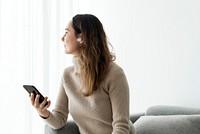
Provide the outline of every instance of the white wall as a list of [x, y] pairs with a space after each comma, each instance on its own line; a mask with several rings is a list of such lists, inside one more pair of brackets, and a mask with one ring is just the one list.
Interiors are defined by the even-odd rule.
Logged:
[[200, 7], [200, 0], [122, 0], [87, 0], [87, 6], [82, 5], [80, 12], [83, 13], [92, 13], [99, 17], [105, 27], [108, 36], [115, 50], [117, 57], [117, 62], [124, 68], [130, 85], [130, 97], [131, 113], [143, 111], [149, 106], [158, 104], [173, 105], [196, 107], [200, 107], [199, 99], [200, 97]]

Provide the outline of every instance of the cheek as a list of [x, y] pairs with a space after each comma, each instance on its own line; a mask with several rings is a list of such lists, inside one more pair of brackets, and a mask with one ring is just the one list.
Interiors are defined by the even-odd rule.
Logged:
[[65, 42], [68, 44], [72, 44], [76, 43], [76, 39], [72, 37], [69, 35], [68, 34], [65, 38]]
[[80, 45], [75, 38], [71, 38], [69, 37], [65, 39], [66, 47], [68, 51], [74, 51], [79, 49]]
[[68, 40], [68, 36], [65, 36], [65, 42], [68, 42], [69, 38]]

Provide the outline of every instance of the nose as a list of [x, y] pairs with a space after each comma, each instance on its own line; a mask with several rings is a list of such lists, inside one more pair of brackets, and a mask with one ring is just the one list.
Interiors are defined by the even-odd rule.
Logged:
[[65, 33], [61, 39], [63, 41], [64, 41]]

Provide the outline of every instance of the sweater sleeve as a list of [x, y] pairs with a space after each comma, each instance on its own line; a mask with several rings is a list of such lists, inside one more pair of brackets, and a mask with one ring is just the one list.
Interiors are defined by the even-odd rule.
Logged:
[[110, 99], [112, 107], [113, 117], [113, 123], [112, 121], [113, 130], [112, 134], [129, 134], [129, 128], [130, 124], [129, 123], [129, 88], [127, 80], [123, 70], [121, 69], [114, 73], [113, 75], [113, 80], [110, 85], [109, 92]]
[[66, 123], [68, 116], [69, 111], [68, 110], [68, 98], [65, 92], [65, 90], [63, 86], [63, 82], [61, 80], [60, 88], [57, 98], [56, 102], [55, 107], [50, 113], [50, 115], [47, 119], [43, 119], [47, 125], [48, 125], [54, 129], [58, 129], [63, 127]]

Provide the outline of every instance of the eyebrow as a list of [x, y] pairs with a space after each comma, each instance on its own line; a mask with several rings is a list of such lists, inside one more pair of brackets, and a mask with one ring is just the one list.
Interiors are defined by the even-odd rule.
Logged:
[[67, 28], [65, 28], [65, 30], [70, 30]]

